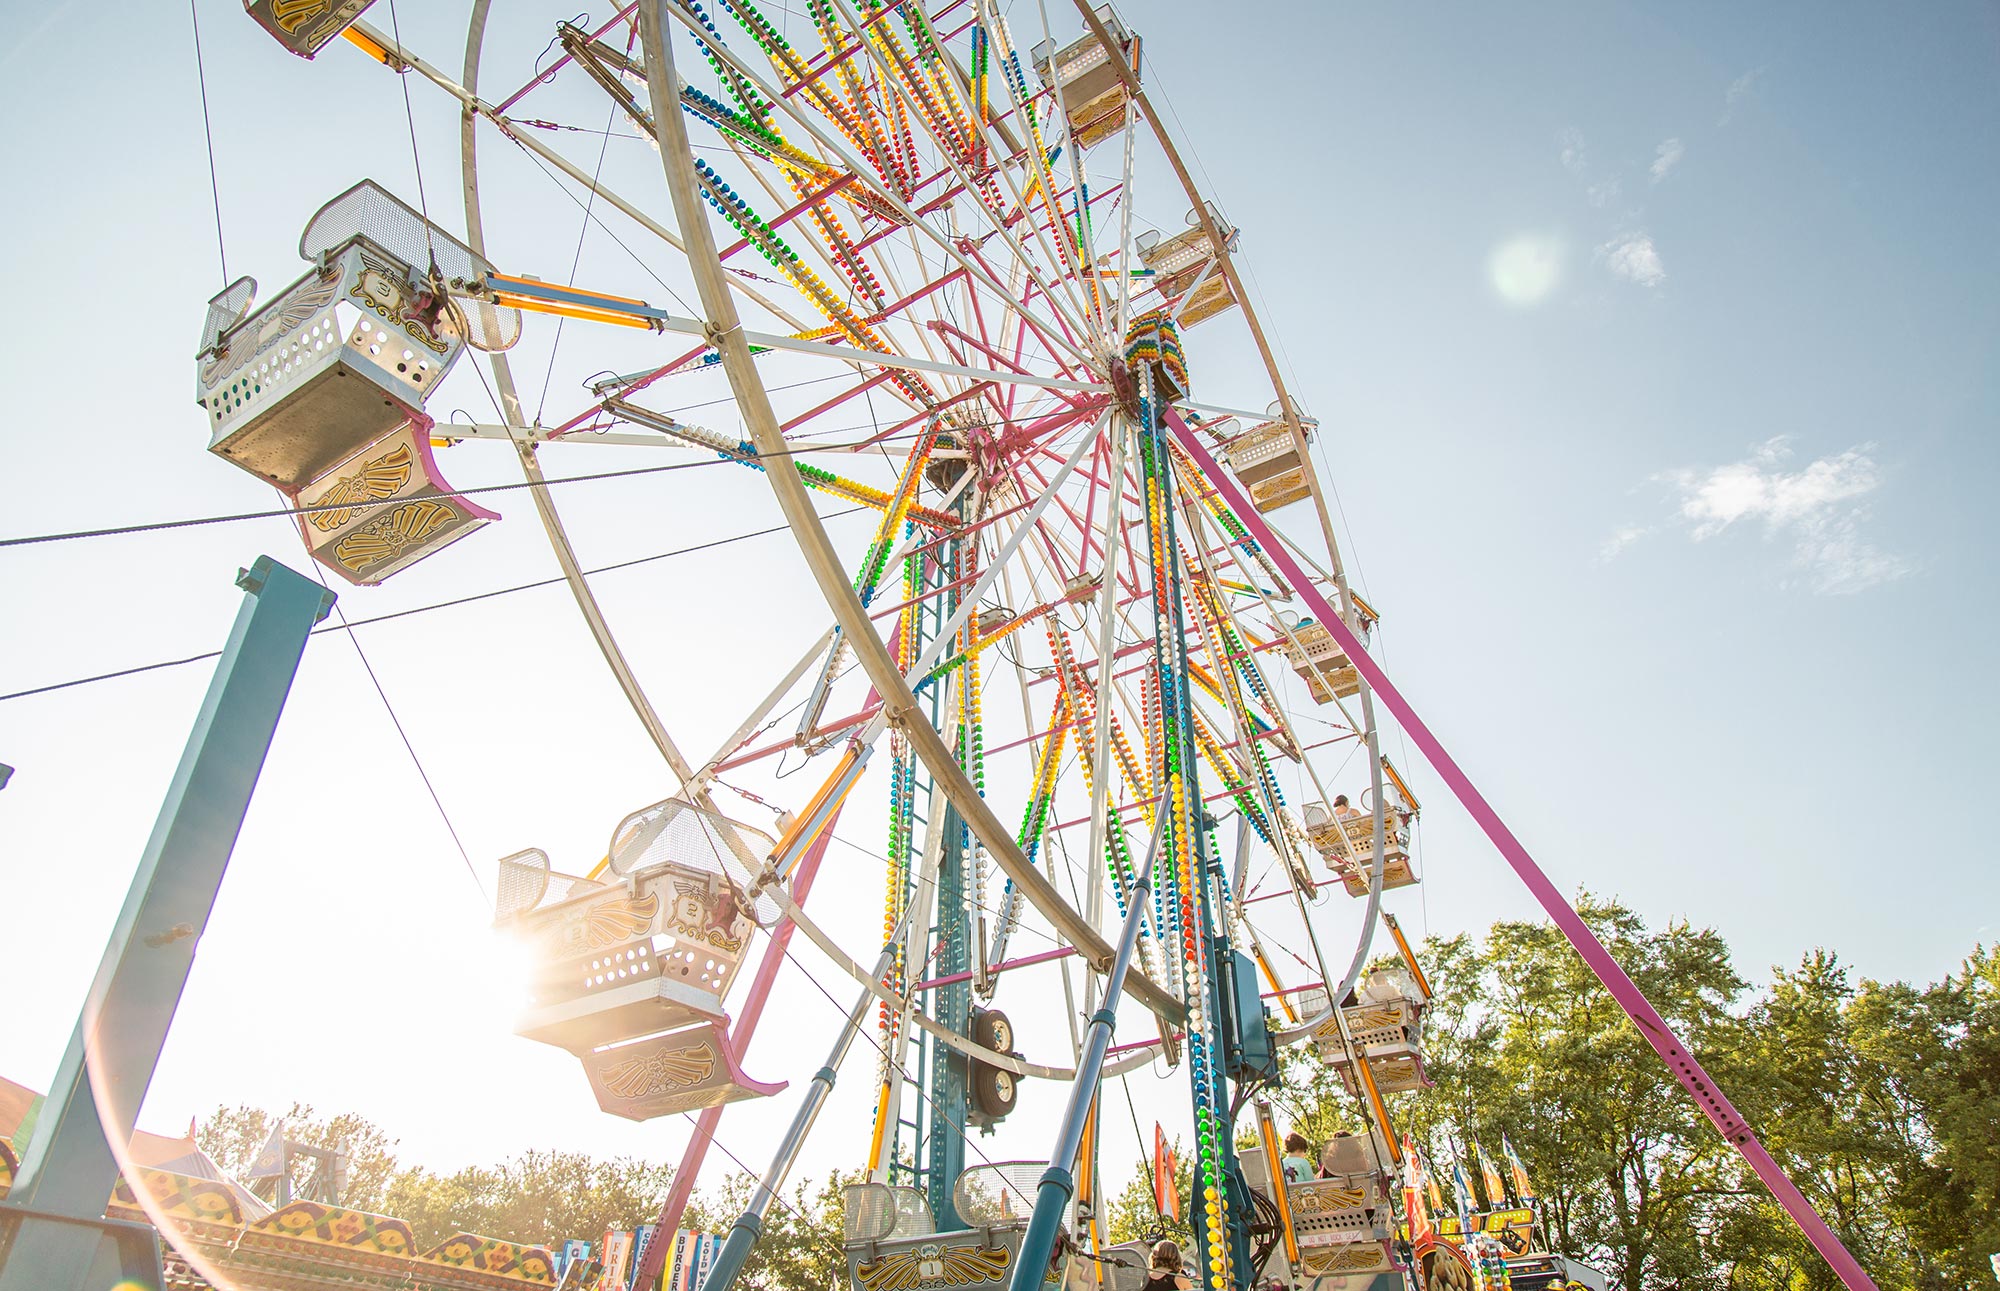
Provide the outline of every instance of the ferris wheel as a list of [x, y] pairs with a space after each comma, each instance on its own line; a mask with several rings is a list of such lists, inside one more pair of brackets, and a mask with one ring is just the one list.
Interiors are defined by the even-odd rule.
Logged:
[[[876, 1098], [846, 1216], [851, 1279], [861, 1291], [1141, 1282], [1146, 1258], [1105, 1242], [1094, 1110], [1100, 1082], [1141, 1065], [1170, 1068], [1185, 1088], [1194, 1126], [1193, 1273], [1213, 1290], [1375, 1276], [1408, 1266], [1414, 1190], [1390, 1099], [1426, 1089], [1421, 1036], [1429, 985], [1382, 898], [1413, 883], [1418, 797], [1377, 741], [1378, 694], [1611, 987], [1760, 1173], [1762, 1149], [1365, 653], [1378, 612], [1349, 589], [1312, 446], [1318, 427], [1288, 382], [1235, 259], [1245, 248], [1223, 195], [1202, 192], [1147, 93], [1141, 36], [1107, 6], [1059, 12], [971, 0], [814, 0], [777, 20], [750, 0], [637, 0], [595, 26], [549, 14], [547, 55], [531, 67], [486, 66], [487, 0], [475, 0], [461, 70], [453, 73], [361, 16], [367, 2], [252, 0], [251, 16], [309, 58], [342, 40], [432, 93], [415, 110], [459, 115], [464, 225], [369, 180], [336, 195], [306, 222], [303, 277], [264, 303], [242, 279], [212, 300], [197, 362], [212, 451], [291, 495], [311, 557], [349, 583], [379, 583], [500, 518], [440, 477], [438, 448], [504, 441], [596, 645], [679, 788], [617, 822], [602, 856], [560, 867], [533, 847], [501, 860], [496, 920], [530, 944], [539, 969], [521, 1035], [575, 1053], [600, 1108], [633, 1119], [700, 1113], [662, 1225], [677, 1221], [725, 1105], [777, 1096], [800, 1072], [757, 1072], [747, 1049], [798, 932], [853, 978], [856, 1005], [732, 1241], [735, 1272], [856, 1036], [872, 1040]], [[825, 607], [796, 607], [825, 630], [789, 671], [725, 679], [753, 702], [711, 757], [689, 758], [640, 685], [572, 550], [542, 456], [589, 444], [639, 445], [764, 476]], [[672, 255], [695, 300], [647, 301], [645, 281], [570, 281], [562, 263], [499, 263], [507, 205], [490, 203], [481, 167], [497, 144], [516, 149]], [[1287, 1185], [1265, 1111], [1257, 1151], [1234, 1143], [1288, 1045], [1339, 1071], [1366, 1129], [1315, 1182]], [[552, 419], [527, 412], [508, 350], [540, 323], [657, 337], [656, 362], [598, 376]], [[809, 893], [847, 805], [868, 771], [887, 784], [880, 926], [840, 927], [812, 914]], [[656, 183], [621, 193], [550, 139], [534, 103], [576, 89], [658, 148]], [[1065, 1052], [1022, 1052], [1010, 1013], [1051, 1006], [1012, 987], [1038, 966], [1073, 959], [1084, 969]], [[1059, 1138], [968, 1161], [968, 1129], [1004, 1123], [1025, 1079], [1070, 1086]], [[1259, 393], [1234, 407], [1203, 396], [1209, 335], [1253, 352]], [[497, 422], [440, 421], [425, 407], [460, 366], [489, 388]], [[810, 789], [770, 805], [743, 780], [780, 756]], [[865, 530], [830, 529], [818, 499], [867, 509]], [[1824, 1224], [1765, 1174], [1820, 1248]], [[1284, 911], [1287, 969], [1266, 911]], [[1052, 949], [1022, 952], [1028, 926]]]

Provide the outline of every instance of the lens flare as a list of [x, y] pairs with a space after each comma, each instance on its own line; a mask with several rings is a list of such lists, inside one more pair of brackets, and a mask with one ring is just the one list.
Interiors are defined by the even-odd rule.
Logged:
[[1559, 236], [1523, 232], [1497, 246], [1489, 258], [1488, 269], [1492, 285], [1503, 301], [1517, 307], [1529, 307], [1540, 303], [1559, 285], [1563, 272], [1564, 246]]

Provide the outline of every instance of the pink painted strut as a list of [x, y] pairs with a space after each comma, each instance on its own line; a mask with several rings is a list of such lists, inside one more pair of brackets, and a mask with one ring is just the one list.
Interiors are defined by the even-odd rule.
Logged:
[[1235, 478], [1223, 471], [1178, 413], [1169, 411], [1165, 418], [1176, 439], [1223, 496], [1240, 521], [1251, 530], [1325, 628], [1330, 631], [1366, 681], [1491, 840], [1561, 931], [1723, 1137], [1736, 1148], [1850, 1291], [1877, 1291], [1874, 1283], [1771, 1156], [1743, 1118], [1539, 866], [1378, 665], [1362, 648], [1358, 638], [1256, 511]]
[[[676, 1232], [695, 1185], [698, 1174], [724, 1109], [720, 1105], [701, 1111], [681, 1161], [672, 1178], [670, 1191], [658, 1217], [656, 1235], [662, 1239], [648, 1243], [632, 1285], [644, 1287], [658, 1284], [671, 1236]], [[786, 915], [772, 933], [730, 1039], [740, 1060], [744, 1055], [783, 962], [796, 924]], [[803, 905], [832, 837], [841, 810], [837, 805], [830, 819], [799, 860], [792, 886], [794, 902]]]
[[[992, 967], [987, 971], [993, 974], [1073, 956], [1076, 952], [1074, 947], [1065, 946], [1053, 950], [1042, 952], [1003, 962]], [[972, 970], [919, 982], [911, 990], [922, 991], [972, 980], [976, 975]]]

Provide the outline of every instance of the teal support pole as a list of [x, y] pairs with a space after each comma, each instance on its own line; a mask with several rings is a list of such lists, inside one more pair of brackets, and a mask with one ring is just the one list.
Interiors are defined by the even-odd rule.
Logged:
[[1164, 803], [1157, 814], [1152, 840], [1128, 898], [1127, 914], [1100, 1007], [1092, 1014], [1077, 1065], [1070, 1098], [1049, 1164], [1041, 1177], [1032, 1214], [1009, 1285], [1009, 1291], [1042, 1291], [1064, 1212], [1075, 1192], [1075, 1165], [1115, 1025], [1115, 1013], [1136, 948], [1137, 939], [1150, 904], [1153, 865], [1168, 814]]
[[[956, 1184], [964, 1169], [968, 1115], [971, 1109], [971, 1061], [959, 1051], [930, 1038], [929, 1127], [920, 1161], [933, 1218], [941, 1232], [966, 1226], [955, 1208]], [[928, 970], [942, 977], [955, 977], [973, 969], [971, 939], [976, 934], [965, 896], [972, 890], [971, 851], [964, 844], [965, 824], [955, 808], [947, 807], [943, 819], [935, 825], [944, 831], [938, 874], [933, 958]], [[940, 1025], [961, 1036], [969, 1035], [972, 1010], [972, 986], [968, 979], [931, 990], [931, 1015]]]
[[0, 1207], [0, 1230], [14, 1230], [0, 1257], [0, 1291], [101, 1291], [105, 1241], [98, 1229], [182, 993], [309, 634], [333, 606], [334, 593], [266, 556], [235, 580], [249, 596], [240, 609], [26, 1152], [8, 1203]]

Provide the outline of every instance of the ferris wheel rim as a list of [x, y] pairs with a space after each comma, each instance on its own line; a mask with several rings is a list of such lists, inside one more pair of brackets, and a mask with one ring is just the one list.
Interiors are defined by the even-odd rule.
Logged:
[[[478, 65], [483, 45], [485, 21], [490, 9], [490, 0], [475, 0], [468, 31], [464, 88], [472, 103], [480, 105], [476, 110], [469, 104], [461, 119], [461, 159], [467, 214], [469, 238], [476, 250], [483, 246], [483, 216], [480, 201], [476, 137], [477, 127], [476, 118], [483, 115], [498, 122], [497, 116], [477, 100]], [[1381, 893], [1381, 859], [1378, 845], [1375, 862], [1371, 867], [1366, 913], [1362, 922], [1362, 930], [1343, 984], [1343, 990], [1329, 993], [1330, 1000], [1340, 999], [1358, 978], [1372, 943], [1373, 927], [1378, 918]], [[599, 616], [592, 615], [582, 599], [590, 594], [587, 585], [578, 590], [575, 579], [571, 588], [579, 594], [579, 602], [592, 629], [592, 633], [616, 675], [621, 672], [613, 656], [623, 657], [615, 638]], [[1288, 1044], [1306, 1038], [1315, 1027], [1323, 1024], [1332, 1012], [1332, 1006], [1317, 1016], [1278, 1033], [1273, 1037], [1281, 1043]], [[574, 562], [573, 551], [569, 560], [563, 560], [563, 553], [569, 550], [567, 539], [560, 526], [560, 518], [556, 515], [553, 526], [544, 525], [551, 543], [565, 569], [566, 576]], [[683, 238], [675, 236], [673, 232], [650, 218], [643, 218], [644, 226], [680, 251], [693, 267], [694, 259]], [[752, 299], [775, 316], [786, 317], [782, 310], [753, 290], [746, 290], [747, 286], [724, 276], [725, 290], [736, 290]], [[632, 690], [626, 696], [650, 731], [652, 724], [646, 720], [650, 702], [634, 681]], [[881, 642], [871, 633], [858, 633], [851, 635], [867, 637], [880, 664], [891, 670], [894, 666]], [[1150, 124], [1165, 147], [1174, 148], [1162, 121], [1155, 115], [1149, 115]], [[695, 778], [694, 769], [685, 765], [685, 759], [673, 757], [669, 763], [680, 762], [674, 768], [684, 783]], [[533, 445], [516, 444], [517, 451], [523, 455], [524, 471], [536, 471], [532, 456]], [[503, 404], [502, 413], [517, 431], [522, 429], [518, 406], [510, 409]], [[1373, 795], [1375, 802], [1376, 829], [1379, 835], [1382, 823], [1382, 795], [1378, 792]], [[1203, 210], [1199, 193], [1190, 188], [1190, 196], [1198, 215], [1206, 220], [1208, 214]], [[1247, 316], [1254, 320], [1254, 305], [1239, 292], [1238, 301]], [[1260, 324], [1253, 322], [1252, 330], [1257, 338], [1260, 349], [1268, 351]], [[787, 522], [797, 540], [804, 542], [797, 519], [788, 515]], [[1379, 787], [1380, 773], [1376, 757], [1370, 756], [1372, 777]], [[708, 268], [719, 275], [722, 267], [719, 256], [711, 255]], [[831, 544], [826, 541], [823, 529], [819, 529], [818, 540], [827, 554], [831, 556]], [[826, 582], [816, 567], [818, 562], [808, 561], [814, 567], [815, 579], [822, 584], [822, 592], [828, 592]], [[506, 356], [496, 354], [488, 357], [497, 368], [506, 363]], [[1061, 904], [1069, 918], [1076, 918], [1076, 912], [1058, 897], [1057, 902]], [[643, 217], [643, 213], [621, 202], [620, 207], [636, 217]], [[1337, 569], [1339, 561], [1338, 553], [1329, 536], [1329, 548]], [[1280, 396], [1287, 406], [1293, 406], [1280, 383]], [[847, 582], [843, 572], [838, 580], [838, 587], [847, 590]], [[1367, 725], [1372, 750], [1373, 722], [1368, 720]], [[752, 366], [751, 373], [761, 389], [763, 383]], [[1021, 1074], [1039, 1074], [1057, 1069], [1043, 1068], [1036, 1072], [1025, 1072]], [[924, 764], [936, 774], [936, 768], [927, 757]], [[1337, 579], [1341, 592], [1345, 594], [1344, 579]], [[1006, 838], [1005, 830], [1001, 830], [994, 836]], [[777, 489], [777, 479], [772, 477], [773, 488]], [[546, 490], [535, 490], [539, 498]], [[676, 12], [684, 24], [687, 20]], [[927, 729], [928, 723], [918, 722]], [[1317, 498], [1317, 483], [1315, 479], [1315, 494]], [[1363, 702], [1367, 703], [1365, 688]], [[1071, 944], [1080, 944], [1073, 938]], [[710, 250], [715, 251], [711, 241]]]
[[[1372, 943], [1372, 929], [1379, 907], [1381, 886], [1379, 873], [1371, 873], [1370, 892], [1361, 932], [1340, 990], [1335, 992], [1336, 997], [1344, 995], [1358, 977]], [[751, 80], [752, 84], [781, 102], [784, 96], [772, 93], [772, 87], [764, 82], [726, 50], [716, 49], [717, 55]], [[796, 537], [803, 541], [814, 540], [824, 544], [823, 530], [816, 534], [801, 533], [800, 517], [789, 517]], [[1199, 193], [1191, 189], [1190, 194], [1197, 215], [1206, 223], [1213, 219], [1205, 206]], [[1163, 145], [1171, 151], [1175, 148], [1171, 140], [1164, 132], [1164, 124], [1154, 115], [1150, 119], [1157, 133], [1161, 135]], [[832, 581], [826, 572], [816, 567], [815, 578], [822, 583], [822, 591], [832, 596], [834, 590], [828, 585]], [[1272, 371], [1274, 384], [1278, 386], [1280, 396], [1289, 407], [1290, 401], [1273, 366]], [[787, 108], [793, 118], [808, 129], [812, 129], [810, 121], [798, 111]], [[1253, 322], [1253, 332], [1259, 340], [1260, 348], [1268, 351], [1268, 345], [1264, 343], [1261, 325]], [[678, 20], [692, 31], [693, 26], [686, 16], [677, 10], [670, 10]], [[1375, 758], [1371, 756], [1371, 777], [1379, 784], [1380, 771]], [[660, 120], [665, 114], [665, 104], [655, 101], [655, 118]], [[1010, 242], [1022, 259], [1027, 259], [1018, 242]], [[843, 571], [838, 583], [840, 590], [845, 591], [847, 582]], [[841, 151], [841, 157], [852, 165], [854, 160]], [[926, 765], [932, 766], [933, 774], [937, 771], [930, 758], [925, 758]], [[1372, 754], [1372, 721], [1369, 725], [1371, 752]], [[877, 652], [886, 657], [886, 652], [877, 644]], [[815, 136], [826, 142], [824, 137], [814, 130]], [[856, 21], [850, 10], [848, 16], [851, 22]], [[720, 263], [718, 258], [714, 268], [719, 271]], [[1243, 294], [1239, 287], [1237, 294], [1240, 299]], [[1379, 809], [1377, 827], [1380, 832]], [[1380, 796], [1378, 792], [1375, 796], [1379, 802]], [[1379, 872], [1380, 866], [1372, 867]], [[1333, 559], [1338, 561], [1337, 553]], [[662, 153], [664, 159], [665, 152], [664, 147]], [[683, 246], [684, 255], [687, 249]], [[773, 479], [774, 488], [777, 482]], [[895, 200], [891, 193], [890, 199]], [[649, 75], [649, 85], [652, 79]]]
[[[1039, 1063], [1032, 1063], [979, 1045], [931, 1021], [919, 1010], [909, 1006], [905, 1015], [914, 1015], [914, 1021], [948, 1045], [971, 1057], [976, 1057], [1019, 1075], [1035, 1075], [1041, 1079], [1060, 1081], [1074, 1078], [1076, 1071]], [[467, 111], [462, 116], [460, 127], [460, 158], [466, 203], [466, 227], [468, 231], [468, 241], [477, 251], [484, 247], [484, 220], [480, 203], [480, 177], [478, 173], [478, 153], [476, 149], [476, 119], [481, 113]], [[837, 955], [838, 945], [811, 921], [780, 887], [774, 887], [778, 900], [792, 921], [808, 931], [808, 935], [846, 971], [866, 984], [885, 1001], [896, 1003], [894, 996], [876, 983], [843, 951]], [[471, 97], [478, 95], [478, 70], [490, 0], [473, 0], [472, 17], [468, 22], [468, 43], [466, 47], [466, 66], [462, 83]], [[587, 585], [579, 588], [571, 584], [592, 632], [615, 673], [619, 672], [617, 659], [622, 659], [622, 654], [608, 625], [589, 610], [595, 604]], [[506, 354], [490, 354], [489, 358], [496, 369], [496, 378], [502, 387], [502, 416], [513, 430], [526, 430], [520, 421], [520, 411], [515, 399], [507, 395], [513, 385], [509, 375], [501, 379], [497, 372], [510, 368]], [[556, 516], [553, 524], [545, 524], [544, 529], [566, 573], [575, 565], [574, 556], [560, 522], [560, 516]], [[1139, 1048], [1132, 1055], [1107, 1068], [1103, 1075], [1118, 1075], [1152, 1061], [1152, 1050]], [[697, 783], [706, 798], [706, 788], [699, 773], [692, 767], [687, 767], [683, 757], [678, 757], [678, 749], [674, 749], [669, 761], [684, 784]], [[649, 730], [658, 718], [655, 714], [649, 722], [650, 703], [634, 680], [628, 695]], [[523, 472], [535, 472], [530, 478], [538, 478], [538, 469], [532, 457], [533, 444], [516, 444], [516, 452], [521, 455]], [[894, 671], [894, 666], [882, 644], [871, 631], [863, 634], [850, 634], [850, 643], [855, 635], [866, 639], [866, 645], [872, 645], [890, 671]], [[1178, 1010], [1178, 1001], [1160, 992], [1160, 1005]], [[1159, 991], [1150, 983], [1133, 991], [1143, 1002], [1150, 991]], [[824, 532], [820, 532], [820, 543], [827, 557], [832, 559], [832, 547], [824, 538]], [[787, 518], [795, 537], [798, 532], [798, 524]], [[666, 737], [662, 752], [673, 747], [670, 737]], [[540, 498], [546, 495], [546, 490], [531, 490]], [[548, 499], [548, 509], [554, 517], [554, 502]], [[677, 249], [692, 260], [685, 245]], [[711, 262], [720, 273], [720, 257]], [[1079, 939], [1072, 939], [1072, 944], [1083, 950]], [[1005, 831], [998, 831], [995, 837], [1006, 837]], [[839, 588], [847, 588], [843, 575]], [[928, 723], [917, 721], [929, 732]], [[590, 606], [584, 606], [584, 598], [590, 598]], [[756, 378], [761, 389], [763, 378]], [[659, 730], [664, 738], [664, 724]], [[1070, 911], [1070, 917], [1076, 917], [1075, 911]], [[1053, 898], [1060, 903], [1060, 894]], [[1035, 873], [1028, 866], [1027, 873]], [[659, 114], [671, 119], [670, 114]], [[662, 157], [667, 152], [662, 147]], [[710, 251], [715, 249], [710, 241]]]
[[[1095, 968], [1109, 965], [1113, 949], [1033, 866], [963, 771], [937, 731], [920, 715], [913, 692], [877, 634], [795, 473], [768, 470], [764, 473], [806, 559], [808, 568], [882, 702], [884, 715], [902, 731], [938, 786], [1017, 888]], [[684, 122], [664, 99], [662, 87], [677, 84], [665, 15], [660, 0], [639, 0], [642, 38], [662, 162], [687, 251], [712, 336], [748, 430], [761, 453], [776, 455], [784, 444], [762, 380], [751, 358], [708, 224], [694, 193], [693, 162]], [[1170, 993], [1142, 976], [1133, 982], [1130, 994], [1170, 1025], [1179, 1023], [1186, 1010]], [[702, 222], [689, 229], [689, 217]]]

